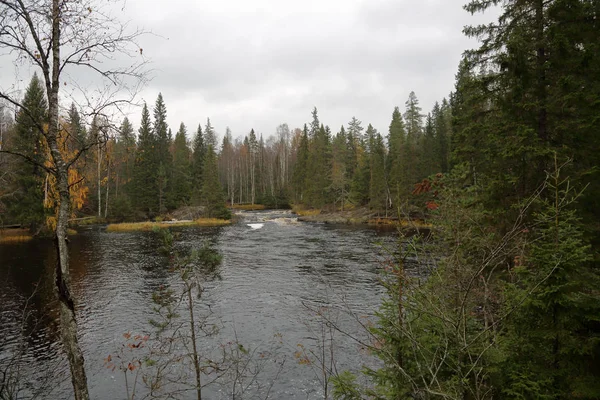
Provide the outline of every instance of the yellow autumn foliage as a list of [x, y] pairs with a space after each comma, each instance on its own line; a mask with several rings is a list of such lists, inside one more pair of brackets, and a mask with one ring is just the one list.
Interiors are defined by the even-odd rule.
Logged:
[[[69, 168], [68, 175], [68, 179], [71, 203], [71, 211], [80, 210], [84, 205], [89, 193], [89, 188], [85, 185], [83, 177], [74, 165]], [[55, 210], [54, 215], [46, 217], [46, 226], [51, 230], [55, 230], [57, 219], [56, 214], [58, 209], [59, 195], [55, 176], [47, 173], [44, 189], [45, 196], [44, 199], [44, 207]], [[74, 157], [76, 150], [70, 149], [67, 142], [69, 137], [68, 132], [61, 131], [58, 138], [58, 142], [59, 148], [64, 159], [68, 160]], [[44, 150], [46, 154], [46, 167], [53, 167], [52, 160], [49, 147], [45, 146]]]

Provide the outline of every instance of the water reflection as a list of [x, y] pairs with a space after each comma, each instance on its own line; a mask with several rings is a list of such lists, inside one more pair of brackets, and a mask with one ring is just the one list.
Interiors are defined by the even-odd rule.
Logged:
[[[201, 248], [207, 242], [216, 247], [224, 256], [220, 271], [222, 279], [208, 282], [201, 302], [197, 306], [200, 314], [209, 308], [223, 328], [217, 337], [202, 340], [201, 347], [208, 352], [236, 336], [249, 348], [263, 346], [276, 339], [292, 349], [299, 343], [313, 345], [319, 327], [310, 308], [315, 305], [350, 309], [359, 315], [370, 314], [377, 307], [382, 290], [378, 283], [379, 249], [377, 242], [383, 241], [389, 246], [395, 246], [395, 237], [388, 231], [356, 227], [298, 223], [287, 212], [273, 213], [245, 213], [243, 223], [225, 227], [209, 228], [175, 229], [177, 251], [184, 253]], [[110, 233], [99, 227], [91, 227], [70, 239], [72, 289], [76, 297], [80, 340], [85, 356], [91, 395], [95, 398], [124, 398], [124, 383], [121, 375], [105, 368], [104, 359], [122, 345], [124, 332], [149, 332], [153, 329], [148, 322], [152, 314], [152, 294], [162, 285], [173, 284], [173, 273], [169, 271], [167, 259], [159, 252], [160, 238], [152, 232]], [[41, 398], [58, 399], [70, 397], [68, 366], [60, 348], [53, 280], [55, 257], [52, 242], [40, 240], [0, 247], [0, 365], [14, 347], [23, 343], [24, 357], [31, 366], [24, 372], [29, 378], [29, 392], [47, 371], [52, 371], [58, 383], [56, 390], [44, 394]], [[272, 398], [300, 399], [319, 398], [318, 381], [310, 368], [290, 360], [270, 393]], [[354, 343], [345, 338], [338, 337], [338, 368], [358, 369], [365, 360]], [[208, 399], [229, 398], [222, 386], [208, 389]], [[360, 329], [352, 318], [339, 316], [341, 326], [350, 331]], [[21, 330], [19, 315], [29, 297], [30, 314]], [[264, 223], [260, 229], [252, 230], [245, 223]]]

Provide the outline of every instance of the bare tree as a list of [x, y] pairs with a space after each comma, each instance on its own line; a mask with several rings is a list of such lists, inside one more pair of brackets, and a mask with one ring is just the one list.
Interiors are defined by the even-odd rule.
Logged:
[[[109, 14], [113, 1], [75, 0], [0, 0], [0, 48], [13, 55], [17, 63], [32, 65], [42, 73], [48, 102], [48, 125], [44, 127], [44, 121], [34, 121], [51, 154], [50, 165], [38, 165], [55, 178], [59, 197], [55, 241], [58, 255], [55, 272], [57, 293], [60, 305], [61, 337], [69, 362], [75, 399], [89, 399], [83, 356], [78, 342], [74, 300], [69, 289], [69, 256], [67, 240], [67, 226], [71, 204], [70, 198], [69, 169], [94, 143], [82, 143], [73, 156], [66, 158], [60, 147], [60, 141], [66, 133], [60, 126], [59, 111], [60, 94], [69, 95], [88, 110], [83, 115], [105, 115], [130, 102], [144, 76], [143, 71], [144, 60], [139, 58], [125, 68], [110, 68], [116, 64], [118, 54], [141, 55], [142, 49], [135, 43], [142, 32], [135, 30], [130, 33], [126, 24], [121, 24]], [[72, 67], [81, 67], [96, 74], [101, 85], [95, 90], [90, 90], [84, 82], [71, 81], [70, 92], [61, 89], [61, 85], [67, 84], [69, 73], [78, 70]], [[32, 114], [12, 92], [0, 89], [0, 97], [26, 114]], [[31, 162], [36, 162], [24, 154], [17, 154]], [[126, 88], [126, 99], [118, 99]], [[130, 78], [136, 83], [132, 86], [127, 86]]]

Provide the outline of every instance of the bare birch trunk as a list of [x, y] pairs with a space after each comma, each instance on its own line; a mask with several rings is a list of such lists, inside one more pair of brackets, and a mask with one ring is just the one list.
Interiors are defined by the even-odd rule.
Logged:
[[60, 327], [61, 337], [69, 363], [74, 394], [76, 400], [85, 400], [89, 399], [83, 355], [78, 343], [74, 303], [69, 290], [69, 256], [67, 242], [67, 227], [70, 210], [70, 198], [68, 178], [68, 168], [60, 152], [58, 144], [58, 127], [59, 101], [58, 97], [60, 66], [60, 0], [52, 0], [52, 77], [50, 77], [50, 66], [44, 67], [44, 74], [48, 96], [49, 122], [47, 141], [55, 168], [56, 180], [59, 193], [59, 207], [57, 219], [55, 242], [58, 256], [55, 273], [57, 294], [60, 306]]
[[242, 204], [242, 195], [244, 192], [244, 183], [243, 185], [244, 180], [242, 178], [242, 162], [240, 159], [240, 199], [239, 203]]
[[98, 144], [97, 156], [98, 160], [97, 165], [97, 184], [98, 206], [98, 217], [101, 218], [102, 216], [102, 211], [101, 213], [102, 207], [101, 185], [101, 162], [102, 152], [100, 144]]
[[254, 205], [255, 201], [255, 160], [253, 156], [251, 158], [250, 172], [251, 186], [251, 204]]
[[108, 158], [108, 149], [107, 151], [107, 186], [105, 196], [105, 206], [104, 217], [106, 220], [108, 213], [109, 193], [110, 181], [110, 161]]
[[230, 175], [231, 195], [231, 204], [233, 205], [235, 202], [235, 165], [233, 160], [234, 159], [230, 160]]

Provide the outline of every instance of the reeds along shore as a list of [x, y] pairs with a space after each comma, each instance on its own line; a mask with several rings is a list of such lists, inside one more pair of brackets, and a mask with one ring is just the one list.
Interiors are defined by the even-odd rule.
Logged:
[[228, 225], [232, 222], [227, 220], [212, 218], [202, 218], [192, 221], [174, 221], [154, 222], [148, 221], [144, 222], [109, 224], [107, 227], [107, 231], [112, 232], [143, 231], [150, 231], [156, 228], [181, 227], [193, 227], [191, 226], [210, 227]]
[[16, 243], [28, 241], [34, 239], [27, 229], [0, 229], [0, 243]]

